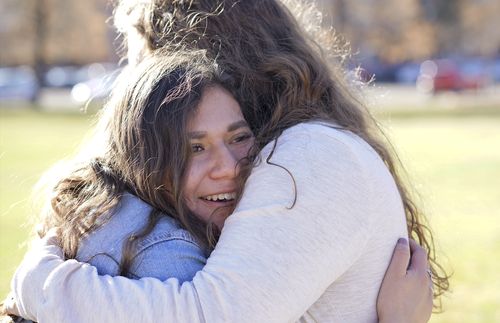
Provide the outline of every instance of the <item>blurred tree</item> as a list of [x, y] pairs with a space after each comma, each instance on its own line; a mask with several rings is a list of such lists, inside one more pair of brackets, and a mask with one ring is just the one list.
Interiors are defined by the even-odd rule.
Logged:
[[495, 55], [500, 56], [500, 30], [499, 26], [500, 16], [500, 0], [470, 0], [468, 1], [462, 1], [459, 14], [459, 18], [461, 25], [462, 42], [459, 44], [460, 48], [456, 50], [467, 55], [479, 55], [491, 57]]
[[431, 25], [424, 18], [419, 0], [377, 0], [349, 1], [337, 0], [333, 1], [321, 0], [318, 3], [331, 18], [327, 20], [331, 21], [335, 29], [345, 36], [351, 43], [354, 51], [366, 56], [376, 56], [390, 63], [394, 63], [425, 58], [432, 54], [435, 48], [434, 32]]
[[[316, 0], [324, 12], [324, 22], [332, 24], [351, 44], [354, 52], [366, 56], [375, 57], [387, 62], [396, 63], [444, 55], [500, 55], [500, 29], [497, 24], [500, 19], [500, 0]], [[111, 12], [110, 0], [0, 0], [0, 65], [16, 65], [25, 64], [34, 66], [72, 64], [79, 65], [99, 61], [117, 61], [116, 48], [113, 43], [116, 33], [105, 23]], [[286, 0], [301, 2], [314, 0]]]
[[37, 0], [16, 1], [18, 0], [0, 0], [0, 43], [3, 47], [0, 51], [0, 65], [14, 65], [25, 64], [32, 65], [33, 61], [34, 29], [35, 29], [33, 22], [35, 21], [34, 12], [34, 6]]
[[459, 9], [462, 1], [460, 0], [448, 1], [450, 0], [434, 0], [435, 5], [436, 9], [436, 17], [438, 22], [442, 24], [454, 25], [458, 24], [459, 13]]
[[427, 20], [435, 25], [437, 46], [437, 55], [448, 55], [456, 51], [456, 45], [462, 42], [462, 36], [460, 18], [460, 11], [462, 0], [456, 0], [452, 1], [446, 0], [420, 0], [421, 4], [424, 9], [425, 17]]
[[33, 65], [36, 77], [40, 86], [44, 86], [45, 82], [44, 77], [46, 70], [46, 53], [45, 49], [47, 41], [47, 21], [49, 12], [48, 11], [47, 0], [35, 0], [34, 11], [34, 29], [35, 33], [33, 51]]
[[113, 61], [117, 59], [116, 50], [111, 40], [117, 36], [110, 36], [114, 31], [106, 22], [110, 15], [110, 0], [88, 0], [84, 1], [74, 0], [0, 0], [0, 36], [2, 47], [0, 54], [0, 64], [5, 65], [29, 65], [33, 66], [52, 65], [80, 65], [94, 62]]
[[335, 11], [336, 15], [336, 19], [335, 24], [339, 27], [337, 28], [345, 29], [345, 28], [347, 24], [347, 11], [346, 4], [345, 0], [336, 0], [332, 1], [332, 8], [334, 13]]

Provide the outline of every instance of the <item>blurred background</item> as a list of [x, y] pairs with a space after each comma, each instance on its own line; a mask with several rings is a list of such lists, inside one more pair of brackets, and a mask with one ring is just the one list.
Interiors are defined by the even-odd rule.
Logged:
[[[445, 313], [433, 316], [431, 322], [500, 322], [500, 153], [500, 0], [317, 0], [325, 26], [330, 25], [350, 44], [354, 55], [347, 60], [347, 67], [370, 84], [364, 87], [363, 95], [396, 147], [425, 209], [434, 232], [439, 256], [447, 269], [453, 273], [451, 284], [452, 292], [442, 299]], [[95, 113], [112, 89], [113, 81], [123, 65], [118, 54], [120, 41], [109, 20], [113, 9], [108, 0], [0, 0], [0, 298], [8, 292], [10, 278], [26, 249], [24, 244], [31, 228], [27, 223], [36, 210], [31, 207], [31, 189], [42, 173], [55, 162], [72, 154], [92, 124]]]

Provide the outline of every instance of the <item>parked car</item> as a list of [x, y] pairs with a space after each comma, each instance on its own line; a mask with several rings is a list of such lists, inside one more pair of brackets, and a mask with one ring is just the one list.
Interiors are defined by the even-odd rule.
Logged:
[[[396, 82], [396, 73], [399, 67], [400, 66], [387, 63], [374, 56], [359, 60], [359, 67], [361, 67], [360, 74], [360, 78], [364, 81], [372, 81], [384, 83], [390, 82], [388, 83]], [[358, 67], [358, 65], [354, 66], [351, 66], [351, 70], [354, 67]]]
[[489, 73], [493, 82], [500, 82], [500, 57], [496, 57], [498, 58], [493, 59], [488, 66]]
[[475, 66], [471, 64], [467, 65], [463, 64], [462, 66], [449, 59], [441, 59], [439, 60], [428, 60], [423, 62], [420, 67], [420, 73], [417, 80], [417, 89], [423, 92], [430, 93], [435, 93], [443, 91], [449, 91], [476, 90], [483, 87], [487, 84], [488, 80], [487, 76]]
[[20, 66], [16, 67], [6, 67], [0, 68], [0, 100], [4, 101], [19, 100], [25, 100], [34, 101], [39, 90], [39, 86], [33, 69], [27, 66]]
[[71, 92], [71, 96], [73, 100], [77, 103], [82, 104], [87, 102], [90, 100], [101, 100], [107, 98], [110, 94], [113, 88], [116, 79], [120, 73], [122, 69], [115, 69], [115, 70], [99, 76], [90, 79], [84, 82], [81, 82], [73, 86]]
[[78, 79], [77, 73], [79, 68], [75, 66], [52, 66], [46, 71], [44, 79], [44, 83], [47, 87], [58, 88], [70, 88], [77, 83], [83, 81]]
[[49, 68], [45, 75], [45, 83], [48, 87], [65, 88], [73, 88], [76, 84], [88, 81], [92, 79], [100, 77], [116, 69], [116, 65], [112, 63], [91, 63], [83, 66], [63, 65], [53, 66]]
[[397, 83], [406, 84], [415, 84], [418, 78], [420, 71], [420, 64], [413, 62], [408, 62], [406, 63], [398, 65], [400, 66], [396, 69], [395, 74], [395, 80]]

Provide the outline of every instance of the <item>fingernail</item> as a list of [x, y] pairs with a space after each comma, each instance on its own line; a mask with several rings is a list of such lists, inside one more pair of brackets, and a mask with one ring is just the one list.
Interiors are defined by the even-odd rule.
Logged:
[[403, 238], [399, 238], [397, 242], [399, 244], [407, 246], [408, 244], [408, 243], [407, 239]]

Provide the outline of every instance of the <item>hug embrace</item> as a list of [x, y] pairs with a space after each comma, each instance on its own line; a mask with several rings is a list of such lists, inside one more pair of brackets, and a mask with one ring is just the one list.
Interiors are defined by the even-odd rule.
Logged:
[[434, 300], [449, 288], [447, 277], [435, 259], [432, 236], [399, 173], [393, 153], [376, 123], [345, 79], [340, 62], [326, 60], [318, 47], [282, 2], [276, 0], [214, 1], [121, 0], [115, 11], [115, 23], [125, 36], [129, 51], [129, 66], [125, 68], [99, 118], [99, 123], [90, 145], [55, 179], [42, 216], [41, 239], [27, 255], [13, 277], [13, 296], [6, 304], [8, 312], [41, 322], [377, 322], [427, 322]]

